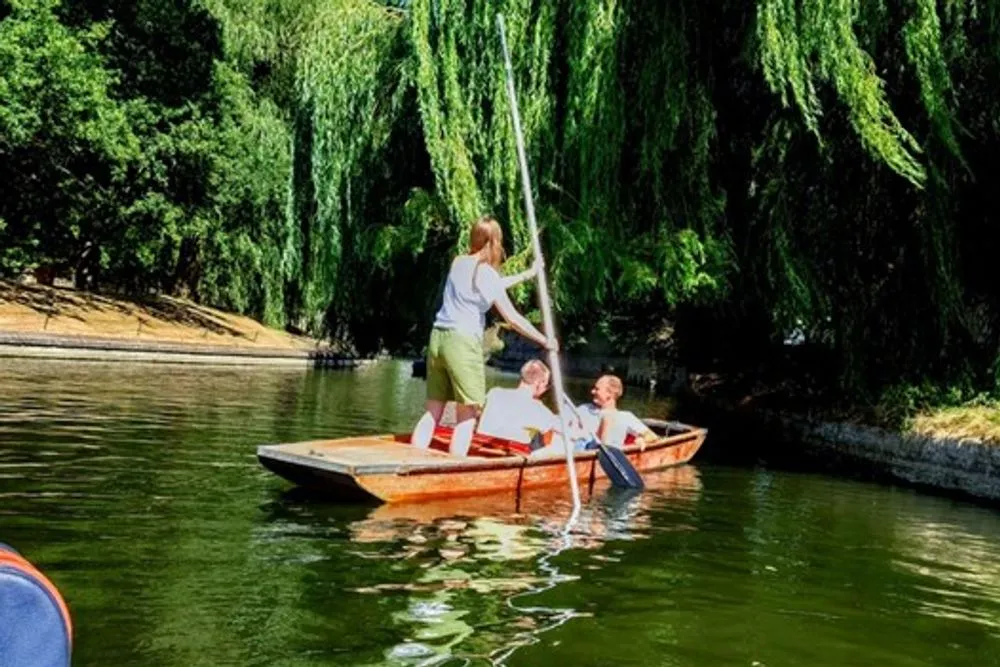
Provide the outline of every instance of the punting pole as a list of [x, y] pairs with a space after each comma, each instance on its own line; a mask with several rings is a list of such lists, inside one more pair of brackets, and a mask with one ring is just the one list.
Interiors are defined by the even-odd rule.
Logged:
[[[497, 13], [497, 22], [505, 62], [507, 90], [509, 98], [527, 216], [530, 228], [534, 255], [539, 264], [537, 279], [539, 296], [542, 310], [544, 332], [551, 341], [556, 339], [544, 260], [534, 208], [532, 191], [525, 152], [510, 56], [507, 44], [503, 16]], [[573, 511], [568, 526], [574, 522], [580, 510], [580, 498], [572, 445], [569, 439], [562, 407], [565, 401], [565, 397], [559, 357], [557, 351], [549, 350], [549, 359], [558, 413], [560, 417], [566, 452], [566, 460], [572, 493]]]

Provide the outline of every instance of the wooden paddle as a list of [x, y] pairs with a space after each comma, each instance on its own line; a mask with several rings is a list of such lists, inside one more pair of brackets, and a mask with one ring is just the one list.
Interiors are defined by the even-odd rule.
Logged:
[[[537, 278], [539, 299], [543, 316], [543, 329], [549, 341], [556, 341], [551, 305], [548, 290], [545, 266], [533, 203], [533, 194], [528, 171], [513, 75], [513, 70], [506, 38], [503, 16], [498, 13], [496, 17], [505, 63], [507, 90], [510, 104], [525, 205], [530, 229], [534, 256], [539, 267]], [[566, 461], [572, 494], [573, 512], [569, 520], [568, 526], [574, 522], [580, 511], [580, 497], [572, 447], [566, 446]], [[549, 363], [552, 376], [552, 383], [558, 406], [565, 397], [557, 346], [549, 344]], [[562, 432], [566, 433], [565, 422], [560, 409], [559, 414], [562, 421]]]
[[[605, 444], [592, 432], [588, 431], [588, 435], [598, 448], [598, 461], [614, 486], [621, 488], [644, 489], [644, 483], [639, 473], [632, 464], [623, 450]], [[576, 416], [582, 426], [583, 420], [575, 405], [566, 397], [565, 402]], [[564, 441], [569, 447], [568, 435], [564, 433]]]

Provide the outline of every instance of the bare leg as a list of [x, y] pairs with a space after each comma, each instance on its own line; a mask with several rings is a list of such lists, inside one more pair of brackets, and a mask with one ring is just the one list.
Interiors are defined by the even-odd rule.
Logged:
[[455, 456], [466, 456], [470, 447], [479, 411], [478, 406], [460, 405], [456, 405], [456, 425], [453, 432], [450, 453]]
[[479, 415], [480, 411], [480, 407], [475, 405], [470, 405], [456, 404], [456, 424], [460, 424], [469, 420], [476, 419]]
[[423, 449], [429, 447], [435, 427], [440, 420], [445, 407], [445, 402], [436, 400], [428, 400], [426, 403], [426, 411], [416, 425], [411, 435], [411, 444], [416, 447]]

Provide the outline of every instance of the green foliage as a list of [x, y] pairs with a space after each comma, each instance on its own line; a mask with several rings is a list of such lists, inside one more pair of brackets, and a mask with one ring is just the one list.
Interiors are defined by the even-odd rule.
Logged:
[[[800, 4], [791, 0], [762, 0], [758, 4], [758, 35], [763, 73], [771, 89], [781, 93], [783, 104], [788, 104], [788, 90], [800, 111], [809, 130], [819, 137], [819, 117], [822, 112], [818, 87], [829, 83], [847, 109], [851, 124], [867, 150], [915, 185], [922, 185], [926, 173], [917, 156], [922, 152], [919, 144], [903, 126], [891, 108], [882, 78], [877, 73], [875, 63], [859, 42], [854, 26], [859, 21], [861, 0], [806, 0]], [[939, 44], [933, 26], [936, 16], [933, 0], [917, 0], [924, 13], [908, 32], [912, 46], [911, 53], [919, 56], [925, 84], [925, 98], [937, 103], [942, 92], [940, 72], [930, 73], [931, 68], [941, 68], [939, 55], [929, 49]]]
[[[728, 241], [722, 229], [722, 199], [708, 176], [715, 117], [703, 85], [692, 77], [680, 16], [668, 8], [608, 1], [577, 3], [484, 3], [468, 0], [448, 0], [437, 4], [419, 0], [411, 6], [421, 118], [438, 192], [455, 227], [456, 251], [464, 247], [467, 224], [485, 211], [499, 212], [507, 227], [514, 252], [529, 246], [500, 51], [496, 35], [495, 12], [503, 12], [514, 63], [516, 86], [540, 224], [543, 228], [556, 300], [563, 318], [582, 317], [617, 298], [645, 300], [658, 293], [667, 308], [687, 299], [720, 297], [726, 286]], [[627, 112], [626, 91], [637, 86], [644, 100], [635, 117]], [[624, 187], [629, 177], [635, 177], [639, 187]], [[652, 25], [667, 33], [668, 39], [648, 29]]]
[[[510, 273], [532, 263], [495, 17], [505, 16], [539, 222], [561, 328], [582, 333], [604, 327], [609, 338], [682, 314], [699, 323], [691, 336], [711, 357], [750, 355], [797, 329], [828, 352], [842, 387], [861, 392], [926, 377], [979, 389], [995, 386], [1000, 314], [992, 264], [1000, 250], [991, 233], [997, 201], [989, 176], [1000, 154], [1000, 2], [955, 0], [776, 0], [654, 3], [635, 0], [417, 0], [388, 3], [375, 0], [63, 0], [17, 0], [0, 5], [0, 273], [10, 275], [48, 264], [85, 286], [132, 291], [163, 290], [352, 343], [360, 350], [421, 348], [450, 258], [467, 248], [469, 222], [488, 212], [505, 227]], [[525, 312], [535, 311], [530, 284], [513, 293]]]
[[[904, 26], [903, 35], [908, 59], [913, 64], [916, 75], [920, 83], [922, 100], [927, 114], [930, 118], [943, 143], [957, 158], [961, 159], [961, 151], [955, 133], [955, 122], [952, 81], [943, 51], [945, 47], [935, 0], [914, 0], [914, 13]], [[952, 9], [961, 7], [964, 3], [958, 0], [947, 4]]]
[[285, 320], [285, 286], [293, 277], [297, 267], [294, 231], [286, 224], [285, 211], [290, 194], [291, 136], [280, 112], [270, 100], [257, 98], [242, 75], [220, 62], [217, 66], [215, 95], [226, 102], [225, 110], [217, 120], [214, 133], [215, 145], [210, 147], [212, 166], [209, 197], [211, 215], [205, 210], [203, 218], [209, 229], [185, 237], [191, 242], [205, 241], [199, 257], [207, 269], [198, 277], [196, 291], [202, 297], [238, 311], [257, 313], [270, 323], [279, 324]]
[[950, 385], [943, 385], [926, 377], [923, 381], [915, 384], [892, 384], [883, 390], [875, 406], [874, 414], [880, 422], [891, 428], [906, 428], [910, 421], [919, 413], [942, 408], [969, 408], [984, 407], [996, 409], [998, 405], [998, 394], [980, 391], [968, 384]]
[[[384, 148], [400, 109], [408, 74], [400, 55], [403, 20], [399, 12], [366, 0], [349, 0], [322, 5], [315, 14], [303, 40], [296, 68], [297, 101], [311, 127], [311, 163], [315, 211], [310, 227], [309, 242], [304, 248], [303, 309], [308, 317], [320, 320], [334, 295], [331, 290], [346, 282], [339, 271], [343, 252], [343, 234], [350, 228], [361, 228], [367, 221], [356, 219], [353, 210], [366, 197], [364, 170], [374, 164], [372, 157]], [[345, 308], [354, 299], [353, 295], [344, 294]]]
[[110, 97], [115, 78], [104, 66], [94, 48], [107, 28], [99, 25], [78, 33], [61, 24], [54, 13], [55, 3], [44, 0], [20, 0], [12, 4], [11, 14], [0, 23], [0, 178], [7, 194], [0, 205], [0, 214], [7, 222], [0, 234], [0, 247], [5, 248], [0, 269], [10, 273], [40, 263], [70, 263], [83, 248], [91, 229], [98, 223], [95, 216], [114, 215], [113, 192], [127, 177], [128, 164], [139, 156], [139, 143], [128, 123], [128, 110]]
[[429, 238], [433, 236], [447, 236], [449, 232], [449, 215], [441, 201], [431, 193], [421, 188], [415, 188], [404, 205], [400, 224], [376, 227], [372, 234], [371, 258], [381, 270], [391, 273], [395, 262], [403, 256], [419, 257], [427, 248]]

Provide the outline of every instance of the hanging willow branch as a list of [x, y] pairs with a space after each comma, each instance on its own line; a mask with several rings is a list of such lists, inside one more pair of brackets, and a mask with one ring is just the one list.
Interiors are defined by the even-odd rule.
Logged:
[[334, 295], [331, 289], [338, 283], [344, 228], [364, 226], [365, 222], [352, 216], [352, 209], [364, 196], [363, 169], [385, 145], [397, 116], [408, 75], [404, 62], [397, 60], [404, 23], [401, 14], [369, 0], [343, 0], [321, 6], [314, 15], [298, 57], [296, 76], [299, 104], [311, 127], [310, 154], [312, 189], [315, 199], [315, 214], [309, 229], [304, 258], [304, 312], [311, 318], [320, 318]]
[[[788, 105], [788, 91], [800, 111], [808, 129], [819, 137], [819, 118], [822, 112], [817, 92], [820, 85], [830, 85], [846, 108], [852, 125], [866, 149], [916, 186], [922, 187], [927, 173], [917, 157], [922, 153], [921, 146], [903, 126], [890, 107], [883, 80], [878, 76], [873, 58], [860, 46], [855, 30], [860, 10], [860, 0], [759, 0], [757, 13], [760, 60], [766, 81], [773, 91], [782, 94], [782, 103]], [[914, 43], [925, 46], [934, 40], [933, 30], [920, 33], [911, 31]], [[926, 68], [935, 58], [925, 50], [917, 49]], [[925, 4], [935, 0], [917, 0]]]
[[[908, 59], [913, 66], [921, 87], [921, 95], [925, 110], [944, 145], [957, 159], [962, 160], [962, 152], [955, 134], [955, 110], [952, 83], [944, 53], [942, 31], [935, 0], [914, 0], [914, 13], [904, 27], [903, 34]], [[952, 11], [960, 11], [964, 2], [949, 2]], [[961, 22], [960, 15], [953, 18]]]
[[[427, 281], [413, 290], [438, 290], [437, 257], [464, 247], [468, 222], [485, 213], [498, 215], [507, 232], [508, 250], [523, 265], [527, 243], [513, 142], [493, 21], [498, 10], [506, 16], [532, 174], [557, 304], [566, 318], [617, 308], [669, 309], [680, 304], [720, 299], [737, 273], [777, 332], [802, 320], [820, 328], [840, 309], [832, 337], [845, 347], [872, 340], [870, 311], [895, 288], [920, 292], [911, 298], [943, 301], [935, 322], [946, 339], [962, 311], [956, 215], [965, 181], [943, 163], [967, 160], [966, 125], [983, 136], [998, 132], [991, 93], [981, 92], [979, 117], [959, 116], [971, 85], [984, 92], [998, 60], [1000, 13], [997, 0], [757, 0], [753, 3], [645, 2], [638, 0], [416, 0], [386, 4], [370, 0], [202, 0], [223, 25], [225, 52], [248, 79], [266, 71], [258, 90], [278, 103], [294, 139], [282, 239], [281, 266], [267, 274], [286, 276], [285, 311], [312, 326], [333, 311], [347, 316], [361, 308], [349, 299], [371, 275], [389, 282], [402, 264]], [[385, 185], [384, 161], [412, 158], [426, 162], [423, 180]], [[399, 157], [389, 146], [393, 132], [416, 137], [426, 155]], [[399, 210], [374, 219], [371, 212], [387, 187]], [[741, 116], [735, 127], [720, 127], [716, 112]], [[742, 63], [748, 55], [763, 76], [755, 83]], [[857, 348], [843, 352], [847, 364], [864, 363]], [[794, 117], [766, 107], [778, 100]], [[262, 252], [260, 266], [279, 260]], [[716, 109], [720, 99], [739, 108]], [[745, 183], [730, 176], [741, 168]]]

